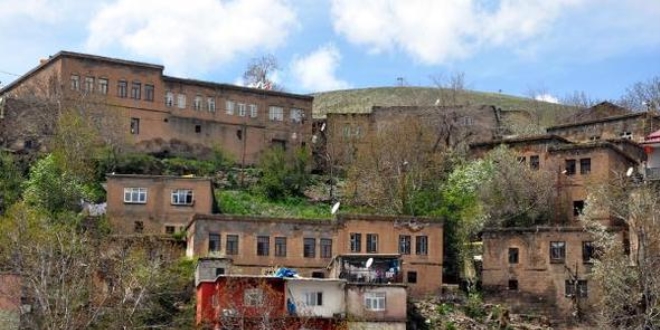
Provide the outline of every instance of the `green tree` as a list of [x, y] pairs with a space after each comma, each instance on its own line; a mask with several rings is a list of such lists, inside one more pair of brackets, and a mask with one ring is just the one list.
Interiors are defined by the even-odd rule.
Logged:
[[16, 164], [14, 158], [9, 154], [4, 152], [0, 152], [0, 216], [14, 203], [20, 198], [23, 178], [23, 176]]
[[310, 157], [307, 149], [303, 148], [299, 148], [292, 153], [288, 153], [281, 148], [276, 147], [265, 152], [260, 160], [259, 167], [262, 173], [258, 183], [257, 189], [267, 197], [272, 200], [281, 200], [289, 197], [302, 196], [305, 190], [310, 183], [311, 177], [309, 170], [309, 165]]
[[79, 211], [80, 207], [80, 202], [86, 195], [84, 184], [75, 176], [61, 168], [53, 155], [49, 155], [34, 164], [30, 170], [29, 175], [29, 179], [25, 181], [24, 188], [23, 198], [29, 205], [45, 211], [51, 214], [57, 214], [66, 211]]

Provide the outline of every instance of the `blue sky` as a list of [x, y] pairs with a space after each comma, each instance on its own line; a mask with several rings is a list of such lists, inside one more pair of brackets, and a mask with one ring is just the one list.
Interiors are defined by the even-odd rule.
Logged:
[[37, 64], [40, 59], [64, 49], [165, 65], [165, 74], [226, 83], [241, 83], [240, 78], [249, 59], [270, 53], [278, 57], [281, 68], [273, 78], [292, 92], [305, 93], [338, 89], [396, 85], [400, 76], [408, 85], [433, 86], [432, 77], [447, 78], [462, 71], [470, 89], [526, 96], [533, 92], [552, 100], [580, 90], [595, 99], [618, 99], [631, 84], [660, 75], [660, 0], [290, 0], [196, 0], [180, 1], [158, 0], [20, 0], [0, 0], [0, 83], [5, 85]]

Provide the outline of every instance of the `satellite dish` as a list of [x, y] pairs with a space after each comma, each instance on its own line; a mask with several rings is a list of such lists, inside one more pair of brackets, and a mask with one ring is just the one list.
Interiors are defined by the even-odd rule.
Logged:
[[322, 123], [322, 125], [320, 129], [320, 130], [322, 133], [325, 129], [326, 125], [326, 123]]
[[332, 206], [331, 213], [332, 214], [334, 215], [338, 210], [340, 206], [340, 202], [337, 202]]
[[440, 99], [436, 99], [435, 104], [435, 106], [438, 106], [440, 103]]
[[369, 258], [366, 262], [365, 266], [366, 268], [370, 268], [373, 263], [374, 259], [373, 261], [373, 258]]
[[626, 176], [629, 177], [633, 174], [633, 167], [629, 167], [627, 171], [626, 172]]

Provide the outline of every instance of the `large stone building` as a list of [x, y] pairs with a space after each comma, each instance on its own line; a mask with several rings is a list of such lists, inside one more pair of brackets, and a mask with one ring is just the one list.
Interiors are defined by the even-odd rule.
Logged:
[[382, 282], [408, 283], [411, 294], [417, 295], [432, 294], [440, 291], [442, 283], [443, 253], [443, 223], [437, 219], [356, 215], [339, 215], [333, 220], [289, 219], [220, 215], [195, 214], [187, 228], [187, 256], [192, 257], [207, 257], [212, 256], [230, 259], [226, 264], [230, 267], [217, 273], [247, 274], [258, 275], [272, 271], [274, 267], [284, 266], [295, 269], [303, 276], [327, 278], [332, 272], [342, 273], [331, 266], [334, 261], [363, 267], [371, 257], [373, 264], [372, 274], [366, 277]]
[[232, 155], [238, 163], [252, 164], [257, 161], [261, 152], [272, 145], [278, 145], [289, 149], [305, 145], [311, 141], [311, 112], [313, 97], [168, 76], [163, 74], [165, 68], [161, 65], [62, 51], [44, 60], [36, 67], [0, 90], [3, 105], [0, 111], [1, 144], [16, 150], [39, 148], [46, 144], [58, 114], [66, 110], [75, 109], [93, 119], [104, 139], [132, 146], [139, 151], [205, 156], [214, 148], [219, 148]]

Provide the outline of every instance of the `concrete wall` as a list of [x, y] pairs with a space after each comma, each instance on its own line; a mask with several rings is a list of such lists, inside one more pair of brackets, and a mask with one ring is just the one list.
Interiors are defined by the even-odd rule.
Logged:
[[[349, 320], [357, 322], [363, 321], [390, 322], [405, 322], [407, 318], [406, 291], [405, 286], [397, 285], [380, 285], [358, 284], [346, 284], [346, 303]], [[372, 311], [365, 308], [365, 298], [373, 293], [378, 294], [385, 294], [386, 306], [384, 311]]]
[[[297, 314], [303, 317], [318, 317], [331, 318], [339, 314], [344, 313], [346, 309], [345, 298], [345, 290], [344, 292], [345, 281], [333, 279], [315, 279], [311, 280], [307, 279], [285, 278], [286, 288], [286, 299], [292, 299], [296, 306], [296, 310]], [[310, 293], [313, 292], [322, 292], [322, 306], [309, 306], [305, 305], [305, 293]]]

